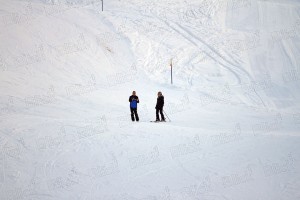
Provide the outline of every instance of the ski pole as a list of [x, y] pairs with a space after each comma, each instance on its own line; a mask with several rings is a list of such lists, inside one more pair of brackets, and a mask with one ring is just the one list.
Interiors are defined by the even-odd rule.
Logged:
[[172, 121], [170, 119], [164, 110], [163, 111], [165, 115], [166, 115], [170, 122]]

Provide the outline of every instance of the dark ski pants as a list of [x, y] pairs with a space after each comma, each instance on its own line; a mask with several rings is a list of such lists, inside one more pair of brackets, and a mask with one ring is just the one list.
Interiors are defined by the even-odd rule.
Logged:
[[139, 121], [138, 113], [137, 112], [137, 108], [130, 108], [131, 113], [131, 117], [132, 121], [136, 121], [134, 120]]
[[159, 113], [160, 113], [162, 121], [163, 120], [164, 121], [165, 120], [163, 112], [163, 108], [156, 108], [156, 120], [157, 120], [161, 119], [159, 117]]

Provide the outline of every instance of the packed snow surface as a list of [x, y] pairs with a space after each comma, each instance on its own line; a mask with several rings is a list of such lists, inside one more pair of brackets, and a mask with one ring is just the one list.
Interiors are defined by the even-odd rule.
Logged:
[[[300, 36], [300, 2], [295, 0], [104, 0], [104, 11], [101, 0], [34, 0], [30, 1], [12, 0], [0, 0], [0, 200], [213, 200], [300, 200], [300, 194]], [[151, 123], [155, 118], [155, 107], [158, 90], [163, 93], [165, 100], [164, 110], [168, 117], [166, 123]], [[140, 122], [131, 122], [128, 98], [135, 89], [140, 100], [138, 107]], [[173, 72], [173, 85], [170, 78], [171, 63]]]

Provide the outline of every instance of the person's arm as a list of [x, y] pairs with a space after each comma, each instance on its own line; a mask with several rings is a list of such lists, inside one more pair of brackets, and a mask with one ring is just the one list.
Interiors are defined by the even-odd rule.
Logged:
[[136, 97], [137, 103], [139, 103], [139, 99], [137, 95]]
[[164, 106], [164, 97], [162, 97], [162, 106]]
[[129, 100], [130, 103], [132, 100], [130, 95]]

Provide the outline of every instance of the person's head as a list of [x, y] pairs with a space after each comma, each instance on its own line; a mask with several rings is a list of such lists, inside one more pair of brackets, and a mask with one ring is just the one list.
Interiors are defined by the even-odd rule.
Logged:
[[157, 95], [160, 96], [162, 96], [162, 92], [159, 91]]
[[136, 91], [134, 91], [133, 90], [132, 95], [136, 95]]

